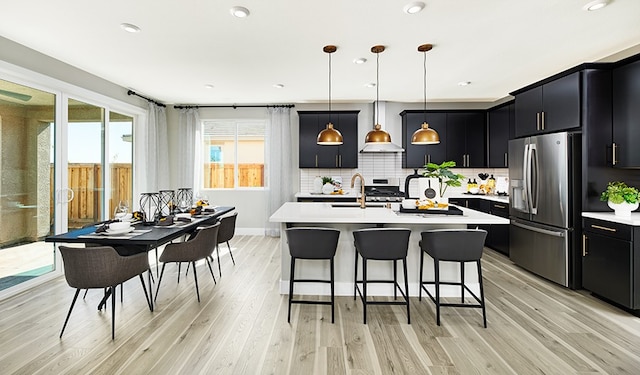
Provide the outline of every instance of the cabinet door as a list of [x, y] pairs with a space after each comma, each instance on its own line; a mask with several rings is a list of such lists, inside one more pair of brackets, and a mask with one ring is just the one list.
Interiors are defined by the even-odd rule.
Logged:
[[312, 115], [299, 113], [299, 168], [318, 168], [317, 152], [319, 147], [316, 142], [317, 140], [319, 119], [317, 115]]
[[446, 150], [447, 160], [455, 161], [457, 167], [466, 167], [466, 125], [468, 114], [462, 113], [447, 113], [447, 135]]
[[339, 168], [358, 168], [358, 112], [350, 112], [348, 113], [339, 113], [338, 116], [339, 130], [343, 136], [343, 145], [339, 146]]
[[638, 152], [638, 146], [640, 139], [640, 61], [639, 61], [617, 68], [613, 72], [613, 142], [616, 146], [615, 151], [616, 163], [614, 163], [614, 167], [640, 167], [640, 152]]
[[508, 144], [510, 133], [510, 129], [512, 125], [511, 120], [511, 113], [514, 105], [510, 104], [493, 110], [489, 110], [488, 115], [488, 167], [493, 168], [508, 168]]
[[422, 168], [426, 163], [431, 162], [439, 164], [446, 160], [446, 141], [447, 137], [446, 118], [446, 113], [433, 113], [427, 112], [426, 119], [429, 126], [438, 132], [440, 139], [440, 143], [433, 145], [412, 145], [411, 140], [413, 133], [420, 128], [425, 119], [425, 115], [422, 111], [418, 112], [411, 112], [405, 111], [401, 113], [402, 119], [403, 140], [402, 145], [405, 150], [403, 157], [402, 164], [403, 168]]
[[[339, 164], [339, 146], [335, 145], [326, 146], [318, 145], [316, 144], [316, 149], [318, 164], [317, 164], [319, 168], [337, 168]], [[336, 128], [341, 129], [335, 122], [339, 122], [338, 113], [332, 113], [331, 116], [327, 113], [320, 113], [315, 116], [317, 116], [318, 126], [318, 132], [325, 128], [330, 121], [333, 123]]]
[[515, 100], [515, 138], [532, 135], [537, 133], [539, 128], [538, 121], [538, 113], [542, 111], [542, 86], [539, 86], [516, 95]]
[[486, 116], [484, 112], [478, 112], [476, 113], [471, 113], [466, 116], [465, 137], [465, 146], [467, 158], [467, 167], [478, 168], [486, 166], [486, 159], [485, 154], [486, 146], [486, 136], [485, 132], [486, 124]]
[[576, 72], [548, 83], [543, 86], [543, 105], [542, 109], [544, 117], [541, 121], [541, 131], [548, 132], [577, 128], [581, 126], [580, 117], [580, 72]]
[[627, 307], [632, 307], [632, 274], [633, 270], [632, 253], [632, 243], [630, 242], [590, 232], [585, 232], [585, 237], [582, 244], [587, 246], [583, 253], [582, 265], [583, 269], [583, 287], [598, 295]]

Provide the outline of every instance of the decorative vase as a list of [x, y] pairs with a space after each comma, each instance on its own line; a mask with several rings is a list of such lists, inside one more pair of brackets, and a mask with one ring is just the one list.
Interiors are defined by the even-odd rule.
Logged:
[[635, 210], [639, 207], [639, 203], [628, 203], [624, 202], [619, 204], [613, 203], [610, 201], [608, 201], [608, 206], [612, 209], [614, 210], [616, 216], [629, 217], [631, 216], [631, 212]]
[[322, 183], [322, 179], [320, 176], [316, 176], [314, 180], [313, 181], [313, 193], [317, 194], [321, 194], [322, 192], [323, 185]]
[[325, 183], [322, 187], [322, 193], [325, 194], [329, 194], [333, 193], [334, 189], [334, 185], [330, 183]]

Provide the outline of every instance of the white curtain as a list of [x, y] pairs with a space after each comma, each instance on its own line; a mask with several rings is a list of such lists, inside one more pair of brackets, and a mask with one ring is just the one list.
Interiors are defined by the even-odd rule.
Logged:
[[166, 108], [149, 102], [148, 108], [149, 110], [148, 121], [142, 135], [143, 139], [141, 143], [144, 148], [144, 172], [141, 176], [140, 192], [157, 192], [161, 189], [167, 189], [169, 185], [169, 175], [167, 166], [169, 161], [167, 153], [168, 147], [167, 124]]
[[268, 163], [266, 166], [266, 174], [268, 179], [267, 200], [267, 208], [265, 230], [265, 236], [277, 237], [280, 236], [280, 223], [270, 223], [268, 219], [284, 202], [290, 201], [293, 197], [294, 193], [292, 178], [293, 170], [291, 146], [291, 127], [290, 108], [277, 107], [268, 109], [270, 117], [267, 127], [267, 138], [269, 147], [268, 152]]
[[194, 193], [200, 189], [201, 183], [201, 166], [203, 165], [202, 154], [201, 129], [199, 112], [197, 108], [180, 109], [179, 116], [179, 123], [177, 144], [178, 146], [176, 158], [177, 165], [176, 176], [177, 186], [174, 188], [193, 188]]

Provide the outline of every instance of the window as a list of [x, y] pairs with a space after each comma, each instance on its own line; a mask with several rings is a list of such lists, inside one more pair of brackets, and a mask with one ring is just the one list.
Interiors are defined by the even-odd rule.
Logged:
[[260, 188], [265, 186], [264, 168], [265, 152], [265, 134], [266, 124], [264, 120], [206, 120], [202, 122], [203, 146], [203, 188]]

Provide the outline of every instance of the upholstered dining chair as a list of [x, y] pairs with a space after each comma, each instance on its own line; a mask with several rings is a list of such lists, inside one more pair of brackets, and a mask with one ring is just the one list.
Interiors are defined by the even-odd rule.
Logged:
[[145, 252], [129, 256], [122, 256], [111, 246], [93, 246], [89, 248], [83, 248], [60, 246], [59, 249], [62, 256], [66, 281], [73, 288], [77, 288], [60, 334], [62, 337], [79, 294], [82, 289], [107, 289], [107, 296], [110, 296], [112, 304], [112, 339], [115, 339], [115, 303], [117, 286], [134, 277], [139, 276], [149, 308], [152, 310], [151, 294], [147, 290], [142, 274], [149, 269], [148, 254]]
[[198, 303], [200, 300], [196, 266], [195, 261], [205, 260], [207, 264], [214, 282], [216, 281], [209, 259], [213, 252], [217, 239], [220, 223], [214, 225], [203, 227], [196, 231], [193, 237], [184, 242], [171, 243], [166, 245], [160, 256], [159, 260], [163, 263], [154, 300], [158, 300], [157, 299], [165, 269], [167, 263], [177, 263], [186, 262], [192, 265]]
[[226, 243], [230, 255], [233, 263], [235, 266], [235, 262], [229, 243], [229, 241], [234, 237], [237, 218], [238, 212], [233, 212], [233, 213], [223, 217], [219, 219], [220, 226], [216, 246], [216, 251], [218, 260], [219, 272], [221, 276], [221, 269], [219, 249], [219, 244]]

